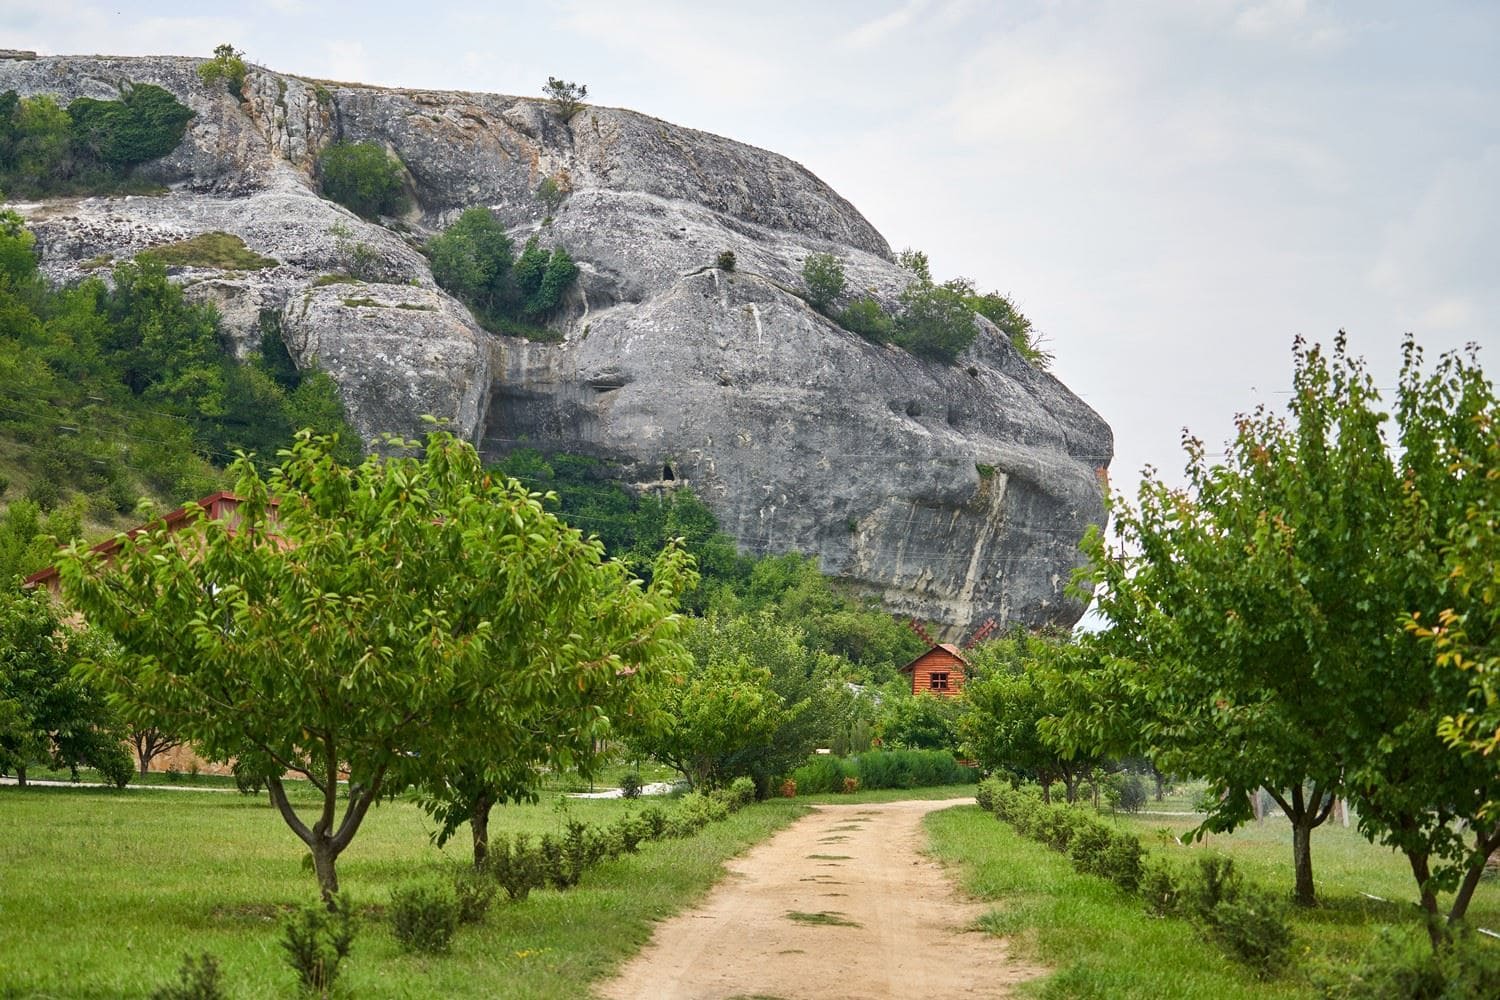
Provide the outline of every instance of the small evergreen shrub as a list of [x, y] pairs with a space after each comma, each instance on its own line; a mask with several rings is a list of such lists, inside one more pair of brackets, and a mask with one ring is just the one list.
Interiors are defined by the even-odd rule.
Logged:
[[1069, 841], [1068, 854], [1074, 866], [1079, 872], [1104, 877], [1104, 859], [1113, 839], [1112, 831], [1102, 824], [1091, 820], [1083, 820], [1077, 824], [1077, 829]]
[[730, 811], [732, 812], [749, 805], [755, 801], [757, 794], [756, 782], [751, 778], [743, 776], [734, 779], [729, 786], [730, 804]]
[[302, 991], [327, 997], [337, 979], [341, 963], [348, 956], [356, 930], [352, 906], [346, 896], [341, 894], [334, 897], [332, 910], [320, 903], [305, 906], [290, 916], [283, 930], [282, 946], [288, 963], [296, 973]]
[[381, 146], [373, 142], [346, 143], [341, 141], [326, 148], [318, 159], [318, 172], [323, 195], [365, 218], [396, 214], [404, 207], [404, 200], [401, 167]]
[[519, 833], [513, 838], [502, 836], [492, 840], [485, 866], [511, 901], [518, 902], [526, 899], [532, 889], [541, 887], [545, 881], [541, 854], [529, 835]]
[[470, 866], [462, 866], [455, 873], [453, 881], [454, 892], [458, 907], [458, 921], [462, 924], [478, 923], [483, 920], [491, 905], [498, 889], [497, 880], [484, 871]]
[[720, 253], [716, 259], [716, 266], [723, 271], [730, 272], [735, 270], [737, 262], [736, 255], [731, 251], [727, 250]]
[[648, 832], [649, 839], [656, 840], [665, 837], [668, 824], [668, 816], [665, 810], [659, 806], [652, 806], [643, 810], [640, 817]]
[[1113, 882], [1127, 892], [1135, 892], [1139, 886], [1144, 864], [1144, 852], [1137, 837], [1125, 831], [1114, 831], [1099, 861], [1099, 874]]
[[990, 777], [981, 781], [976, 789], [976, 804], [986, 812], [996, 812], [998, 798], [1002, 793], [1002, 789], [1006, 787], [998, 778]]
[[639, 775], [634, 772], [626, 773], [621, 779], [620, 784], [622, 795], [625, 799], [632, 800], [639, 798], [642, 793], [643, 786]]
[[1212, 926], [1214, 910], [1222, 903], [1235, 901], [1241, 892], [1241, 881], [1231, 858], [1216, 854], [1205, 854], [1198, 857], [1196, 867], [1189, 870], [1180, 882], [1180, 897], [1183, 909], [1194, 921]]
[[150, 1000], [223, 1000], [226, 996], [223, 986], [222, 977], [217, 958], [209, 953], [204, 953], [198, 957], [186, 956], [178, 972], [177, 981], [163, 986], [152, 992]]
[[1263, 978], [1268, 978], [1287, 961], [1291, 951], [1292, 939], [1285, 903], [1263, 890], [1241, 890], [1235, 898], [1222, 901], [1210, 913], [1210, 933], [1235, 958], [1254, 969]]
[[1424, 932], [1415, 928], [1401, 929], [1385, 928], [1346, 976], [1340, 968], [1325, 986], [1326, 995], [1337, 1000], [1385, 1000], [1389, 998], [1412, 998], [1416, 1000], [1487, 1000], [1500, 995], [1500, 950], [1467, 928], [1461, 928], [1434, 953]]
[[1178, 910], [1180, 892], [1175, 871], [1170, 864], [1160, 858], [1153, 858], [1144, 863], [1137, 889], [1147, 905], [1148, 912], [1157, 917], [1173, 916]]
[[394, 937], [405, 951], [434, 954], [447, 951], [459, 921], [459, 903], [451, 885], [442, 882], [422, 881], [409, 883], [392, 890], [390, 908]]
[[584, 101], [588, 95], [588, 86], [549, 76], [542, 92], [551, 103], [559, 118], [565, 122], [572, 118], [583, 106]]

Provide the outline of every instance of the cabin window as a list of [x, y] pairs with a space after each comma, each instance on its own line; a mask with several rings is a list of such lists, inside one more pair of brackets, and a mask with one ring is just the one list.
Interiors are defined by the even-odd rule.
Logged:
[[949, 674], [946, 672], [934, 672], [929, 675], [930, 681], [930, 689], [934, 691], [946, 691], [949, 687]]

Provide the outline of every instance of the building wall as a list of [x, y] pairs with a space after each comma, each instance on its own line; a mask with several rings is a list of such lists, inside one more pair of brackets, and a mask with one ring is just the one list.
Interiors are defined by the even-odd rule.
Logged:
[[[962, 689], [965, 677], [963, 661], [948, 651], [941, 649], [934, 649], [925, 654], [914, 663], [912, 671], [912, 690], [914, 695], [927, 692], [940, 696], [956, 696]], [[948, 686], [946, 690], [933, 690], [932, 685], [932, 673], [948, 673]]]

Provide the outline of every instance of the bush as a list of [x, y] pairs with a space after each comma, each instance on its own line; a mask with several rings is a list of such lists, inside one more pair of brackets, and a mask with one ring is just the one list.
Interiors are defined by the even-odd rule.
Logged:
[[668, 817], [666, 811], [658, 806], [651, 806], [642, 811], [640, 819], [645, 825], [651, 839], [656, 840], [665, 836], [668, 824]]
[[1132, 814], [1137, 813], [1147, 802], [1147, 789], [1140, 776], [1131, 772], [1122, 772], [1110, 775], [1105, 779], [1104, 788], [1105, 798], [1111, 809], [1124, 811]]
[[726, 250], [720, 253], [716, 259], [716, 266], [723, 271], [734, 271], [737, 263], [736, 255], [731, 251]]
[[478, 923], [486, 916], [497, 891], [497, 881], [486, 872], [471, 866], [462, 866], [454, 875], [453, 886], [458, 908], [458, 921], [462, 924]]
[[492, 840], [486, 862], [486, 867], [512, 902], [525, 900], [532, 889], [541, 887], [544, 883], [543, 863], [539, 849], [534, 846], [529, 835], [517, 834], [513, 839], [502, 836]]
[[94, 756], [94, 765], [104, 780], [117, 788], [125, 788], [137, 771], [130, 752], [123, 745], [111, 741], [99, 749]]
[[404, 206], [401, 166], [379, 145], [372, 142], [349, 143], [339, 142], [326, 147], [318, 161], [318, 171], [323, 194], [359, 215], [368, 218], [398, 213]]
[[1159, 859], [1151, 859], [1143, 865], [1137, 889], [1146, 903], [1148, 912], [1157, 917], [1171, 916], [1178, 911], [1180, 892], [1175, 870], [1166, 861]]
[[650, 832], [649, 825], [640, 817], [626, 816], [618, 819], [611, 829], [612, 833], [617, 842], [621, 853], [633, 854], [637, 852], [641, 841], [649, 838]]
[[1224, 900], [1211, 911], [1211, 934], [1231, 955], [1252, 968], [1263, 978], [1270, 976], [1287, 961], [1291, 951], [1292, 937], [1287, 918], [1287, 905], [1269, 893], [1259, 890], [1241, 890], [1236, 898]]
[[1099, 874], [1113, 882], [1127, 892], [1135, 892], [1139, 886], [1144, 864], [1144, 852], [1137, 837], [1125, 831], [1114, 831], [1099, 862]]
[[634, 800], [640, 797], [643, 786], [639, 774], [632, 772], [624, 775], [620, 781], [620, 787], [623, 797], [628, 800]]
[[728, 787], [716, 789], [711, 793], [710, 797], [723, 805], [728, 813], [733, 813], [755, 801], [756, 789], [754, 780], [746, 776], [736, 777]]
[[895, 342], [919, 357], [951, 364], [976, 338], [978, 331], [974, 313], [965, 300], [963, 291], [951, 283], [938, 285], [916, 280], [901, 295], [902, 312], [895, 322]]
[[247, 74], [247, 68], [243, 58], [243, 53], [226, 43], [215, 47], [213, 58], [199, 65], [198, 74], [205, 84], [210, 85], [222, 81], [231, 96], [241, 97]]
[[1490, 943], [1479, 939], [1470, 929], [1462, 928], [1434, 953], [1424, 931], [1384, 928], [1374, 944], [1361, 957], [1348, 978], [1328, 982], [1326, 995], [1344, 1000], [1385, 1000], [1389, 998], [1411, 998], [1415, 1000], [1487, 1000], [1500, 995], [1500, 950]]
[[163, 88], [148, 84], [127, 84], [122, 87], [120, 100], [102, 101], [90, 98], [78, 98], [68, 105], [74, 151], [84, 153], [119, 176], [137, 164], [161, 157], [175, 149], [185, 135], [187, 124], [195, 114]]
[[305, 906], [292, 915], [284, 927], [282, 943], [288, 963], [298, 975], [299, 984], [304, 991], [326, 996], [331, 990], [338, 976], [340, 965], [350, 951], [356, 928], [351, 904], [344, 895], [336, 895], [331, 910], [320, 903]]
[[857, 766], [853, 760], [829, 755], [812, 755], [806, 763], [793, 772], [792, 779], [795, 783], [795, 789], [805, 794], [829, 793], [841, 790], [845, 777], [858, 777]]
[[1112, 832], [1103, 824], [1081, 817], [1077, 828], [1071, 837], [1068, 847], [1068, 854], [1076, 869], [1083, 873], [1104, 877], [1104, 860], [1113, 838]]
[[225, 994], [217, 958], [208, 952], [196, 958], [186, 956], [178, 972], [177, 981], [157, 989], [151, 993], [151, 1000], [224, 1000]]
[[1196, 867], [1189, 870], [1180, 883], [1180, 896], [1183, 909], [1191, 918], [1206, 925], [1212, 925], [1212, 913], [1220, 904], [1237, 900], [1241, 890], [1241, 881], [1231, 858], [1215, 854], [1206, 854], [1198, 857]]
[[805, 261], [802, 271], [808, 303], [818, 311], [826, 314], [843, 291], [846, 279], [842, 265], [838, 258], [829, 253], [811, 254]]
[[560, 119], [566, 122], [582, 108], [584, 99], [589, 95], [587, 86], [549, 76], [542, 92], [552, 104]]
[[865, 296], [855, 300], [839, 313], [837, 320], [840, 326], [849, 331], [876, 343], [888, 343], [895, 335], [895, 322], [886, 312], [882, 305], [872, 297]]
[[409, 883], [392, 890], [390, 909], [394, 936], [403, 949], [409, 952], [438, 953], [447, 951], [459, 921], [459, 904], [452, 887], [446, 883], [425, 881]]
[[980, 782], [976, 790], [976, 804], [986, 812], [995, 812], [999, 798], [1008, 787], [997, 778], [991, 777]]
[[796, 796], [798, 789], [797, 781], [793, 778], [787, 778], [781, 782], [780, 791], [783, 798], [792, 798]]
[[693, 792], [683, 797], [668, 821], [666, 835], [670, 837], [689, 837], [711, 822], [716, 822], [727, 818], [729, 810], [724, 802], [698, 792]]

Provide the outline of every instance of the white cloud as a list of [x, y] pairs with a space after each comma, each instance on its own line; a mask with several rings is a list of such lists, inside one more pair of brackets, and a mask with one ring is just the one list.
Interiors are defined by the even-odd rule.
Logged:
[[860, 24], [840, 39], [840, 44], [849, 48], [872, 48], [883, 44], [899, 32], [912, 25], [931, 4], [932, 0], [909, 0], [893, 10]]
[[1239, 11], [1233, 22], [1233, 30], [1241, 37], [1261, 41], [1279, 41], [1313, 49], [1326, 49], [1341, 45], [1348, 37], [1348, 29], [1328, 12], [1310, 9], [1307, 0], [1260, 0]]

